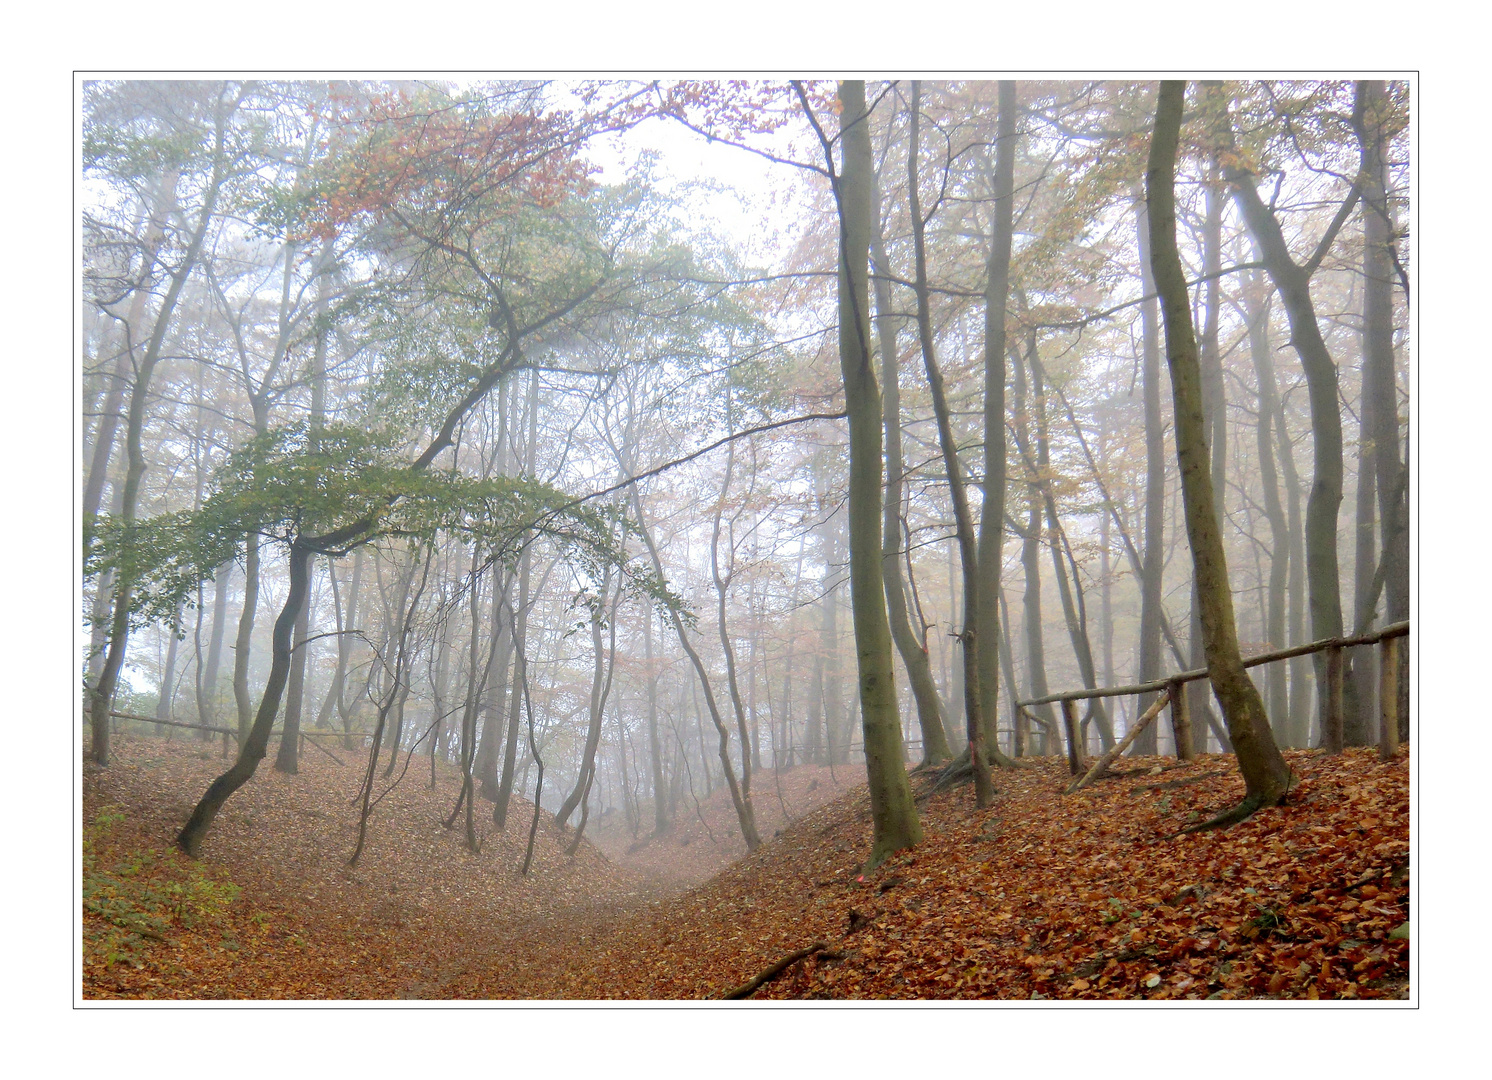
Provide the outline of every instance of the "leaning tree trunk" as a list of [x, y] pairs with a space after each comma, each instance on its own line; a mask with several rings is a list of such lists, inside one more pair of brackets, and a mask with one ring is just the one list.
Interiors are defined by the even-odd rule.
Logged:
[[[878, 865], [894, 852], [919, 843], [922, 832], [905, 767], [881, 564], [882, 407], [871, 359], [868, 291], [869, 241], [872, 230], [874, 169], [863, 80], [845, 80], [839, 84], [842, 172], [835, 183], [840, 222], [838, 301], [840, 361], [850, 438], [849, 529], [851, 591], [864, 748], [873, 827], [869, 866]], [[823, 145], [832, 169], [828, 140]]]
[[272, 637], [271, 668], [256, 716], [233, 766], [212, 782], [177, 837], [177, 842], [189, 857], [196, 858], [206, 834], [225, 801], [251, 777], [266, 754], [267, 745], [290, 669], [293, 630], [298, 612], [308, 590], [308, 566], [314, 552], [300, 543], [293, 543], [289, 552], [289, 590], [284, 606], [275, 623]]
[[1246, 798], [1237, 809], [1214, 823], [1241, 819], [1258, 808], [1281, 802], [1288, 791], [1291, 774], [1271, 734], [1261, 697], [1244, 669], [1237, 637], [1226, 562], [1215, 507], [1206, 440], [1200, 366], [1185, 276], [1177, 249], [1174, 193], [1175, 169], [1185, 91], [1184, 81], [1162, 82], [1146, 178], [1153, 274], [1161, 297], [1168, 364], [1171, 374], [1178, 460], [1181, 476], [1185, 517], [1195, 574], [1210, 681], [1222, 708], [1246, 788]]

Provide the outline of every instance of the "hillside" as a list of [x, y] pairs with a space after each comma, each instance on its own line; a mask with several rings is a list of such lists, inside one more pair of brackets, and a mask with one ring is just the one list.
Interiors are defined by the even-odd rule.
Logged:
[[[1175, 836], [1184, 825], [1231, 803], [1243, 790], [1228, 758], [1210, 755], [1183, 767], [1162, 758], [1127, 761], [1127, 774], [1066, 799], [1062, 765], [1046, 761], [998, 777], [999, 795], [991, 809], [977, 812], [966, 788], [921, 799], [926, 841], [867, 875], [859, 871], [869, 840], [868, 800], [862, 783], [797, 818], [776, 837], [695, 888], [671, 897], [665, 880], [680, 880], [723, 854], [710, 844], [692, 862], [665, 859], [671, 841], [658, 837], [619, 867], [586, 841], [573, 861], [562, 853], [567, 838], [544, 822], [533, 876], [518, 877], [526, 828], [488, 839], [474, 858], [438, 820], [453, 804], [457, 779], [445, 772], [431, 795], [426, 771], [408, 776], [376, 815], [368, 855], [349, 871], [356, 776], [323, 758], [292, 779], [264, 771], [230, 803], [205, 852], [202, 875], [228, 878], [243, 891], [193, 928], [173, 925], [141, 949], [141, 968], [93, 956], [84, 973], [88, 996], [663, 998], [717, 998], [775, 961], [818, 940], [828, 947], [758, 990], [756, 998], [936, 997], [1077, 998], [1401, 997], [1408, 994], [1408, 941], [1389, 936], [1409, 918], [1408, 756], [1380, 764], [1369, 750], [1333, 758], [1298, 751], [1288, 755], [1303, 781], [1286, 805], [1225, 832]], [[142, 848], [162, 849], [219, 761], [193, 745], [140, 738], [123, 743], [118, 766], [84, 778], [87, 821], [112, 804], [127, 818], [100, 833], [98, 864]], [[168, 854], [145, 875], [191, 875], [182, 860]], [[783, 774], [784, 791], [817, 778], [806, 768]], [[729, 801], [700, 810], [712, 829]]]

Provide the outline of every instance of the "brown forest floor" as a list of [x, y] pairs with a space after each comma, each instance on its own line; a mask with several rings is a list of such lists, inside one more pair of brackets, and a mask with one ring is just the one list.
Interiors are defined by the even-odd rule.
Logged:
[[755, 998], [1396, 998], [1408, 995], [1408, 942], [1388, 936], [1409, 918], [1408, 754], [1380, 764], [1372, 751], [1286, 754], [1302, 780], [1289, 803], [1226, 831], [1175, 837], [1184, 824], [1229, 806], [1243, 791], [1231, 758], [1212, 755], [1182, 767], [1166, 759], [1126, 759], [1131, 774], [1064, 798], [1065, 769], [1053, 760], [998, 775], [995, 805], [978, 812], [967, 787], [920, 800], [927, 839], [869, 874], [859, 871], [871, 834], [864, 784], [839, 792], [827, 769], [796, 768], [782, 774], [782, 804], [771, 772], [757, 774], [754, 798], [766, 844], [738, 861], [728, 794], [717, 790], [695, 815], [687, 798], [673, 832], [640, 845], [617, 809], [573, 860], [547, 814], [541, 822], [533, 873], [518, 876], [532, 804], [516, 803], [507, 834], [495, 834], [480, 800], [482, 854], [473, 857], [441, 822], [454, 802], [459, 778], [442, 768], [433, 794], [423, 759], [376, 811], [362, 862], [346, 866], [355, 838], [356, 755], [345, 769], [313, 751], [296, 778], [275, 774], [268, 765], [227, 804], [195, 866], [171, 850], [171, 836], [222, 763], [214, 746], [125, 735], [109, 770], [84, 769], [84, 809], [91, 888], [85, 898], [85, 998], [717, 998], [782, 956], [822, 939], [830, 951], [796, 964]]

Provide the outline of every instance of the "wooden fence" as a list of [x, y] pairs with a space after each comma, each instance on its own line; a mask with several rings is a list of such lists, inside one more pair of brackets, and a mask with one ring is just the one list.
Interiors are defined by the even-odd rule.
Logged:
[[[1210, 677], [1207, 668], [1178, 673], [1150, 682], [1117, 687], [1068, 691], [1016, 702], [1017, 707], [1030, 718], [1029, 707], [1060, 702], [1067, 737], [1069, 765], [1073, 776], [1081, 778], [1069, 791], [1086, 785], [1128, 747], [1169, 703], [1178, 759], [1189, 760], [1193, 756], [1190, 719], [1185, 694], [1180, 691], [1186, 683]], [[1410, 634], [1410, 623], [1404, 620], [1358, 636], [1325, 639], [1243, 658], [1245, 668], [1321, 652], [1326, 652], [1326, 693], [1322, 722], [1324, 746], [1330, 751], [1340, 751], [1343, 744], [1344, 649], [1375, 645], [1379, 646], [1380, 753], [1385, 760], [1398, 750], [1399, 711], [1398, 706], [1399, 643]], [[1082, 767], [1075, 702], [1088, 699], [1156, 693], [1161, 695], [1131, 727], [1123, 740], [1104, 754], [1085, 775]]]

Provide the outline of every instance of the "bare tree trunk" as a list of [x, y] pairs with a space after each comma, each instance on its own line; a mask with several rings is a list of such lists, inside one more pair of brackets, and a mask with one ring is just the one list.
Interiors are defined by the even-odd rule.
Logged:
[[[873, 224], [873, 162], [863, 80], [843, 80], [839, 85], [842, 172], [834, 186], [839, 212], [839, 350], [850, 438], [849, 522], [850, 578], [857, 659], [859, 694], [873, 833], [868, 865], [878, 865], [894, 852], [917, 844], [923, 835], [906, 772], [895, 688], [891, 638], [881, 568], [882, 406], [871, 360], [868, 290], [869, 242]], [[820, 135], [831, 174], [833, 162], [828, 140]]]
[[[1255, 367], [1258, 390], [1257, 450], [1265, 510], [1271, 533], [1269, 581], [1266, 619], [1269, 648], [1274, 649], [1286, 648], [1286, 590], [1290, 559], [1290, 532], [1280, 493], [1272, 431], [1279, 410], [1269, 332], [1269, 304], [1257, 272], [1250, 274], [1245, 292], [1251, 358]], [[1284, 745], [1292, 745], [1286, 661], [1268, 665], [1267, 671], [1270, 721], [1275, 735]]]
[[608, 661], [608, 651], [602, 646], [602, 622], [609, 622], [611, 647], [611, 656], [614, 660], [615, 636], [614, 601], [613, 616], [609, 621], [605, 617], [607, 599], [611, 582], [611, 573], [609, 565], [604, 574], [600, 593], [592, 609], [590, 622], [594, 658], [593, 675], [590, 697], [590, 721], [575, 787], [562, 803], [555, 815], [556, 823], [563, 828], [570, 816], [588, 795], [596, 765], [596, 755], [602, 730], [605, 704], [611, 686], [611, 665]]
[[883, 519], [883, 546], [882, 565], [889, 619], [894, 642], [902, 658], [916, 705], [923, 746], [922, 765], [929, 766], [947, 762], [953, 756], [941, 720], [942, 706], [933, 678], [924, 633], [920, 634], [911, 626], [901, 565], [904, 550], [901, 514], [905, 468], [903, 461], [897, 335], [899, 320], [891, 315], [890, 269], [879, 221], [879, 193], [877, 189], [877, 227], [872, 238], [872, 255], [875, 268], [876, 326], [880, 345], [887, 474]]
[[[1291, 326], [1291, 342], [1299, 356], [1306, 379], [1313, 437], [1314, 478], [1306, 508], [1305, 539], [1311, 637], [1315, 640], [1343, 636], [1337, 545], [1337, 520], [1343, 493], [1343, 455], [1338, 372], [1320, 331], [1309, 285], [1320, 256], [1313, 256], [1305, 265], [1297, 264], [1290, 254], [1277, 217], [1259, 196], [1254, 178], [1233, 150], [1232, 122], [1222, 125], [1227, 177], [1245, 221], [1260, 250], [1265, 267], [1279, 293]], [[1318, 695], [1325, 694], [1325, 653], [1315, 654]], [[1334, 234], [1329, 230], [1318, 250], [1323, 257]]]
[[1007, 467], [1005, 394], [1006, 318], [1013, 233], [1014, 165], [1018, 106], [1014, 81], [1003, 80], [999, 83], [991, 246], [986, 268], [984, 304], [984, 462], [983, 495], [978, 541], [975, 621], [980, 633], [974, 644], [979, 675], [980, 716], [988, 761], [1006, 767], [1012, 764], [1000, 750], [996, 735], [998, 727], [999, 641], [1009, 630], [999, 622], [1006, 504]]
[[[1164, 521], [1165, 489], [1164, 436], [1161, 404], [1159, 336], [1160, 317], [1151, 265], [1151, 248], [1149, 224], [1144, 204], [1139, 204], [1136, 215], [1142, 292], [1147, 299], [1141, 303], [1142, 344], [1142, 391], [1144, 402], [1147, 475], [1144, 516], [1144, 552], [1140, 576], [1141, 610], [1139, 633], [1139, 681], [1146, 684], [1159, 678], [1161, 674], [1161, 625], [1163, 617]], [[1154, 726], [1149, 727], [1134, 741], [1134, 755], [1154, 755], [1157, 751], [1157, 739]], [[1136, 702], [1136, 716], [1144, 715], [1157, 695], [1144, 694]]]
[[[990, 756], [983, 719], [978, 656], [978, 557], [975, 533], [943, 379], [936, 355], [932, 329], [924, 236], [925, 223], [918, 192], [918, 133], [920, 118], [920, 82], [913, 80], [910, 113], [908, 180], [916, 268], [917, 320], [921, 349], [937, 422], [940, 447], [945, 466], [953, 506], [963, 580], [963, 625], [957, 637], [963, 649], [964, 694], [967, 744], [975, 785], [976, 805], [984, 808], [992, 802], [994, 792], [989, 773]], [[841, 320], [845, 317], [841, 303]]]
[[[670, 607], [670, 615], [677, 637], [695, 669], [718, 737], [718, 751], [726, 783], [729, 788], [743, 838], [749, 852], [754, 852], [761, 842], [754, 820], [754, 812], [748, 794], [742, 791], [729, 755], [729, 732], [723, 720], [703, 663], [688, 637], [688, 633], [677, 611]], [[648, 550], [655, 572], [660, 579], [664, 578], [661, 561], [644, 517], [635, 484], [630, 489], [639, 532]]]
[[1237, 639], [1227, 567], [1215, 508], [1206, 442], [1200, 368], [1184, 272], [1176, 249], [1174, 191], [1175, 169], [1185, 91], [1184, 82], [1166, 81], [1161, 84], [1146, 180], [1148, 212], [1152, 242], [1152, 269], [1162, 302], [1186, 523], [1199, 595], [1210, 680], [1222, 707], [1246, 787], [1246, 799], [1235, 812], [1207, 825], [1242, 819], [1259, 807], [1277, 804], [1287, 794], [1291, 774], [1273, 739], [1260, 695], [1244, 669]]
[[[152, 379], [180, 296], [197, 263], [225, 176], [226, 159], [224, 152], [228, 115], [237, 105], [227, 108], [227, 88], [224, 84], [214, 110], [215, 140], [212, 171], [194, 229], [177, 269], [170, 274], [170, 282], [131, 387], [126, 427], [128, 466], [123, 485], [120, 516], [126, 536], [125, 544], [136, 519], [140, 486], [146, 467], [142, 438], [145, 415]], [[126, 575], [116, 575], [107, 654], [89, 699], [92, 742], [91, 755], [96, 766], [109, 765], [110, 715], [127, 648], [134, 582]]]

